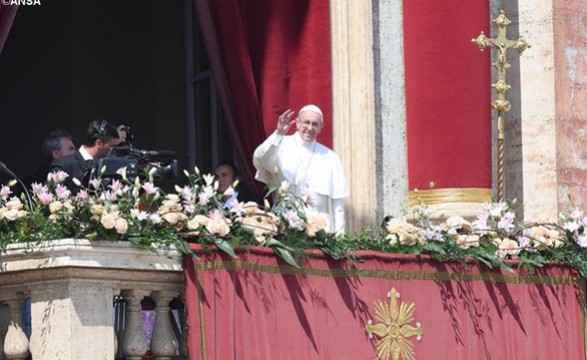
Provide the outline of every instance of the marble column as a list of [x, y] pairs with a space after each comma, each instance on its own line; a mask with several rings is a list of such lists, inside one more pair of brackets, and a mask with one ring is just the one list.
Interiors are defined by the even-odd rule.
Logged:
[[350, 1], [330, 1], [331, 20], [333, 105], [333, 147], [341, 158], [349, 185], [350, 195], [345, 202], [347, 213], [347, 230], [353, 232], [360, 229], [364, 224], [372, 222], [377, 208], [377, 178], [374, 164], [376, 160], [374, 83], [373, 68], [373, 33], [371, 1]]
[[139, 360], [146, 354], [149, 348], [143, 331], [143, 325], [140, 318], [141, 304], [142, 299], [150, 294], [150, 291], [142, 290], [123, 290], [120, 295], [126, 300], [126, 321], [122, 347], [125, 355], [129, 360]]

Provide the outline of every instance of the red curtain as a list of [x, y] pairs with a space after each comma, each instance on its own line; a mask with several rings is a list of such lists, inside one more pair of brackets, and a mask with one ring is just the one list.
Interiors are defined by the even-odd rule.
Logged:
[[491, 85], [490, 51], [480, 52], [477, 46], [471, 43], [471, 39], [477, 37], [481, 30], [490, 35], [489, 26], [490, 20], [489, 1], [449, 0], [404, 0], [404, 35], [406, 98], [408, 146], [409, 189], [427, 190], [430, 182], [434, 180], [437, 188], [492, 188], [491, 151]]
[[15, 16], [18, 9], [18, 5], [4, 5], [0, 4], [0, 55], [6, 41]]
[[[201, 258], [185, 257], [187, 325], [190, 359], [376, 359], [377, 344], [400, 343], [404, 351], [413, 353], [415, 359], [585, 359], [583, 279], [569, 267], [550, 266], [530, 274], [514, 267], [513, 272], [474, 265], [452, 264], [406, 255], [360, 252], [364, 264], [332, 260], [314, 251], [300, 269], [285, 265], [268, 248], [253, 248], [241, 251], [235, 259], [191, 245]], [[381, 335], [369, 338], [366, 329], [370, 319], [373, 328], [386, 324]], [[392, 288], [395, 301], [395, 307], [388, 296]], [[393, 308], [400, 310], [401, 314], [394, 317]], [[375, 302], [379, 302], [384, 305], [376, 310]]]
[[[226, 116], [231, 139], [238, 155], [245, 179], [248, 184], [253, 184], [254, 170], [252, 163], [252, 155], [255, 148], [275, 129], [278, 115], [288, 108], [297, 109], [307, 103], [314, 103], [322, 107], [326, 119], [330, 118], [332, 111], [329, 12], [328, 0], [225, 0], [219, 1], [193, 0], [203, 34], [213, 73]], [[321, 135], [320, 141], [330, 146], [332, 142], [331, 128], [326, 128]]]

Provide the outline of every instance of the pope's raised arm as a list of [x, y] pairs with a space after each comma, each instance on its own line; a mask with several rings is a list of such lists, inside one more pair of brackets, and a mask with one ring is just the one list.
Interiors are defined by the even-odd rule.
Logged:
[[261, 144], [258, 146], [253, 155], [253, 163], [257, 171], [255, 179], [269, 185], [272, 184], [274, 170], [278, 163], [278, 149], [284, 137], [293, 123], [296, 121], [292, 119], [294, 112], [290, 109], [288, 109], [278, 118], [276, 130]]
[[291, 109], [287, 109], [278, 119], [276, 132], [281, 135], [286, 135], [288, 131], [291, 126], [295, 121], [295, 119], [292, 119], [294, 113]]

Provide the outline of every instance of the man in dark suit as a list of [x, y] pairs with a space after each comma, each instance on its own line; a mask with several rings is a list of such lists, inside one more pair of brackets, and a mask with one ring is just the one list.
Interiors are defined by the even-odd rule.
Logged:
[[[217, 190], [219, 194], [223, 194], [228, 188], [232, 186], [237, 179], [240, 181], [237, 167], [233, 164], [228, 162], [224, 162], [217, 165], [215, 169], [215, 177], [218, 182], [218, 188]], [[249, 193], [243, 183], [239, 182], [236, 188], [233, 189], [234, 193], [230, 195], [223, 196], [222, 201], [227, 209], [231, 209], [233, 200], [237, 200], [239, 202], [246, 202], [253, 201], [259, 204], [262, 204], [262, 199], [255, 194]]]
[[63, 171], [69, 174], [65, 184], [73, 194], [77, 193], [79, 189], [73, 181], [74, 177], [82, 182], [87, 181], [92, 160], [105, 157], [109, 154], [112, 147], [116, 146], [120, 142], [118, 132], [116, 128], [105, 120], [93, 120], [89, 126], [86, 135], [85, 143], [72, 155], [55, 159], [51, 165], [51, 172]]
[[45, 182], [53, 161], [59, 158], [75, 154], [76, 150], [72, 136], [64, 130], [60, 129], [56, 129], [49, 132], [43, 142], [42, 147], [44, 158], [42, 165], [37, 170], [34, 176], [23, 180], [28, 187], [34, 182], [41, 183]]

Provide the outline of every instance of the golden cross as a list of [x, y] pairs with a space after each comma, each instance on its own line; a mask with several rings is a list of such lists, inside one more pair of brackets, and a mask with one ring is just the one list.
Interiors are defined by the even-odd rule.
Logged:
[[503, 201], [503, 164], [504, 142], [504, 122], [503, 113], [509, 111], [511, 107], [511, 103], [505, 97], [506, 92], [512, 87], [506, 81], [506, 70], [511, 66], [507, 61], [507, 50], [512, 48], [517, 50], [520, 55], [525, 50], [532, 46], [521, 36], [516, 40], [511, 40], [507, 38], [507, 28], [512, 22], [506, 17], [505, 13], [502, 9], [499, 16], [492, 21], [498, 26], [498, 36], [495, 38], [487, 38], [482, 31], [477, 38], [470, 40], [477, 45], [482, 52], [488, 46], [493, 46], [498, 52], [497, 60], [491, 64], [498, 70], [498, 81], [491, 86], [496, 90], [497, 97], [492, 103], [492, 108], [498, 112], [498, 137], [497, 135], [498, 146], [497, 157], [498, 155], [497, 172], [497, 201]]

